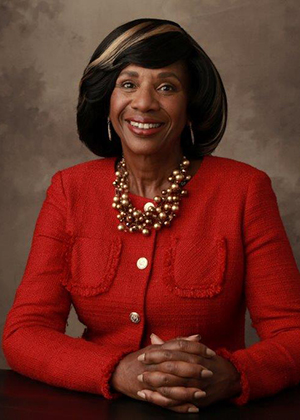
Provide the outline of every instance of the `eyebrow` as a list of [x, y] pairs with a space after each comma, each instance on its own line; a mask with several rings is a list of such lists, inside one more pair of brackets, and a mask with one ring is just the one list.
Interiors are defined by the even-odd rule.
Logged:
[[[175, 73], [171, 72], [162, 72], [157, 75], [158, 78], [173, 77], [174, 77], [181, 83], [182, 83], [181, 81]], [[125, 74], [131, 77], [139, 77], [139, 74], [137, 72], [133, 71], [122, 71], [120, 74], [120, 76], [125, 75]]]

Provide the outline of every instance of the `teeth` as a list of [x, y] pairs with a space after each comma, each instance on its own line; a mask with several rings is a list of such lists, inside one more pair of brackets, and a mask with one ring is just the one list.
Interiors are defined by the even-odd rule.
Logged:
[[149, 123], [144, 123], [146, 124], [136, 122], [134, 121], [130, 121], [130, 124], [133, 126], [137, 127], [141, 129], [145, 129], [156, 128], [160, 126], [162, 125], [159, 123], [155, 124]]

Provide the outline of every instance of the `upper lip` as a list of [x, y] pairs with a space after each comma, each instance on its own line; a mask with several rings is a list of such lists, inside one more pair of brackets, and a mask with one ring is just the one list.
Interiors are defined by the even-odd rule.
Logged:
[[153, 124], [157, 123], [164, 124], [162, 123], [164, 122], [149, 118], [142, 117], [137, 116], [133, 117], [126, 118], [126, 121], [134, 121], [140, 123], [153, 123]]

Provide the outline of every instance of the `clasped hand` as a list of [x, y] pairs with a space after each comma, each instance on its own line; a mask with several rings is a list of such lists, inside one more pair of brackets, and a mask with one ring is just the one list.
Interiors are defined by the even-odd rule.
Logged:
[[[135, 373], [139, 372], [135, 377], [140, 385], [138, 390], [134, 391], [136, 380], [131, 380], [131, 390], [118, 389], [128, 395], [169, 409], [176, 412], [198, 412], [200, 407], [204, 407], [214, 402], [235, 396], [241, 391], [239, 374], [231, 362], [217, 355], [203, 344], [199, 342], [200, 336], [180, 337], [165, 342], [153, 334], [151, 338], [152, 345], [145, 348], [135, 353], [130, 353], [128, 362], [124, 361], [125, 368], [120, 376], [130, 378]], [[135, 354], [135, 360], [131, 359]], [[139, 365], [136, 367], [136, 359]]]

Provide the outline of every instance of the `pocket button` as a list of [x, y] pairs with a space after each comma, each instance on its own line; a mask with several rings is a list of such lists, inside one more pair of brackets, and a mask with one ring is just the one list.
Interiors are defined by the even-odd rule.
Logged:
[[136, 323], [136, 324], [140, 322], [140, 315], [136, 312], [131, 312], [130, 314], [130, 318], [131, 322]]
[[138, 259], [137, 262], [137, 267], [142, 270], [143, 269], [145, 269], [147, 267], [148, 263], [148, 262], [147, 258], [143, 257], [142, 257]]

